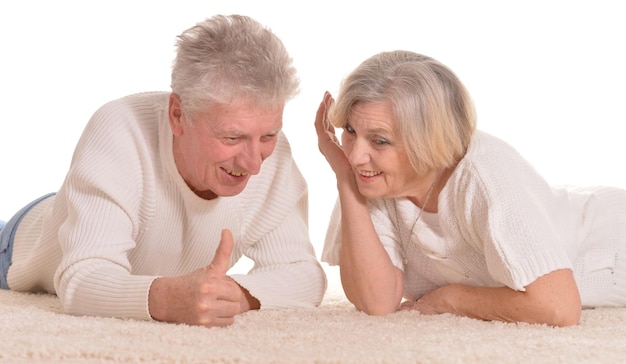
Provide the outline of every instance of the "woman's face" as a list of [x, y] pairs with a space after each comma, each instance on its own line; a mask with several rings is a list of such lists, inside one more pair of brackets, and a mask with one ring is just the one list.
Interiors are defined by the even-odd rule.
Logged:
[[422, 190], [423, 182], [412, 167], [405, 149], [402, 143], [397, 124], [393, 116], [390, 103], [385, 101], [356, 103], [352, 108], [342, 134], [342, 143], [344, 152], [352, 167], [359, 191], [367, 198], [385, 198], [408, 197], [414, 196]]

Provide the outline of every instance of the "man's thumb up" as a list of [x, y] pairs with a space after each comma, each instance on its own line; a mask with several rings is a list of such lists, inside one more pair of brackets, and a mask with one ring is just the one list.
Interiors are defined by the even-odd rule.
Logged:
[[234, 244], [234, 239], [231, 232], [227, 229], [223, 229], [221, 233], [221, 240], [214, 257], [210, 265], [211, 270], [221, 275], [225, 275], [229, 267], [230, 260]]

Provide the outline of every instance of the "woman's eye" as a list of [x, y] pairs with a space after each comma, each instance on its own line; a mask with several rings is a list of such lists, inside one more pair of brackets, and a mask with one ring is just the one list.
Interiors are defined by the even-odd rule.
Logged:
[[355, 132], [355, 131], [349, 124], [346, 124], [345, 128], [344, 126], [344, 130], [350, 134], [354, 134]]
[[374, 143], [377, 145], [382, 146], [382, 145], [386, 145], [390, 144], [389, 141], [388, 141], [384, 139], [374, 139]]

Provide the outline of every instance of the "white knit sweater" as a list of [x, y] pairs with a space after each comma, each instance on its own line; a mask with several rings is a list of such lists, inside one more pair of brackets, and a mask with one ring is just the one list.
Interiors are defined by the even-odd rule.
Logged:
[[[451, 283], [485, 286], [506, 286], [523, 292], [524, 287], [546, 273], [559, 269], [573, 269], [584, 306], [615, 305], [626, 305], [626, 191], [616, 188], [600, 187], [578, 188], [552, 187], [508, 144], [479, 130], [475, 135], [465, 156], [460, 162], [439, 195], [438, 213], [424, 213], [412, 232], [410, 231], [420, 210], [406, 198], [369, 200], [370, 214], [381, 241], [395, 266], [404, 271], [404, 296], [409, 299], [419, 297], [429, 290]], [[339, 265], [340, 229], [340, 212], [337, 207], [333, 212], [322, 257], [323, 261]], [[405, 256], [408, 264], [403, 264]]]
[[230, 266], [245, 254], [256, 264], [249, 274], [231, 276], [261, 302], [261, 308], [296, 307], [313, 307], [320, 303], [325, 289], [325, 276], [317, 260], [308, 235], [307, 186], [291, 155], [289, 144], [282, 132], [273, 155], [264, 162], [260, 174], [251, 177], [247, 186], [241, 194], [209, 201], [201, 199], [190, 190], [177, 171], [172, 154], [172, 134], [169, 128], [167, 113], [169, 93], [145, 93], [130, 96], [108, 103], [94, 114], [77, 145], [67, 177], [57, 195], [40, 203], [23, 220], [16, 235], [12, 264], [8, 273], [9, 288], [20, 291], [44, 291], [58, 294], [67, 313], [150, 319], [147, 297], [150, 285], [156, 277], [181, 275], [209, 264], [219, 243], [221, 230], [228, 227], [233, 233], [235, 244]]

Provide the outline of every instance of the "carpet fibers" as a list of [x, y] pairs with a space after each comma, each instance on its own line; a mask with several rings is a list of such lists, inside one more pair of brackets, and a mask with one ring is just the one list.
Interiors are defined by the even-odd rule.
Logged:
[[584, 310], [580, 324], [574, 327], [557, 328], [540, 325], [487, 322], [450, 315], [424, 316], [414, 312], [400, 312], [383, 317], [372, 317], [356, 311], [341, 292], [335, 270], [329, 272], [329, 290], [320, 308], [305, 310], [266, 310], [249, 312], [239, 316], [232, 326], [224, 328], [207, 328], [152, 322], [93, 317], [79, 317], [63, 314], [57, 296], [30, 294], [0, 290], [0, 362], [5, 363], [139, 362], [154, 363], [533, 363], [622, 363], [626, 358], [626, 308], [607, 308]]

